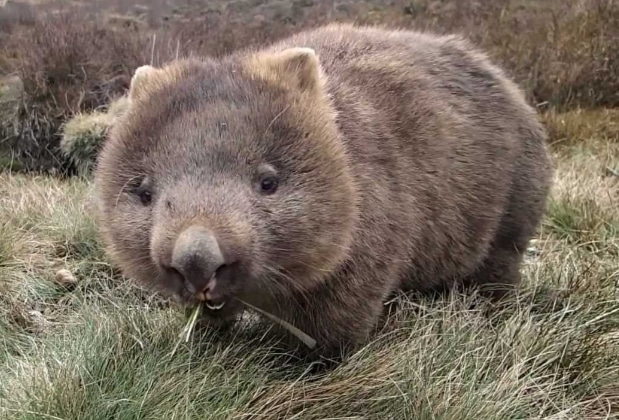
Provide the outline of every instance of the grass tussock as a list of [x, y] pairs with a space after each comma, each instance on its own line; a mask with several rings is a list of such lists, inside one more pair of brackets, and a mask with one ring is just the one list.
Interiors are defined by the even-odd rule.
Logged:
[[62, 129], [62, 138], [60, 142], [60, 148], [63, 154], [70, 162], [76, 170], [78, 175], [83, 176], [89, 176], [94, 166], [98, 152], [109, 130], [116, 120], [124, 111], [128, 103], [128, 98], [125, 96], [121, 96], [110, 103], [106, 110], [97, 110], [90, 113], [80, 113], [69, 119]]
[[[609, 195], [616, 194], [617, 184], [601, 170], [615, 155], [604, 152], [616, 147], [616, 138], [599, 137], [566, 142], [555, 150], [558, 171], [548, 214], [523, 268], [523, 291], [504, 306], [494, 309], [474, 295], [415, 301], [400, 297], [398, 306], [370, 343], [337, 367], [319, 371], [281, 352], [265, 330], [270, 326], [250, 323], [227, 332], [196, 328], [187, 341], [177, 339], [188, 320], [175, 307], [121, 279], [108, 264], [97, 239], [89, 209], [90, 184], [84, 179], [65, 180], [19, 175], [0, 175], [0, 369], [0, 415], [12, 419], [67, 418], [226, 418], [382, 418], [441, 419], [572, 418], [603, 419], [619, 417], [619, 261], [617, 257], [619, 213]], [[58, 269], [67, 269], [76, 278], [69, 283], [57, 282]], [[596, 136], [597, 128], [587, 131]]]

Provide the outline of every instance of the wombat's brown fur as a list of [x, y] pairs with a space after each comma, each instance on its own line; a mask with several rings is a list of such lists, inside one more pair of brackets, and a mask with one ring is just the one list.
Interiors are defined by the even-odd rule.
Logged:
[[287, 320], [317, 340], [321, 351], [330, 353], [363, 343], [381, 314], [384, 300], [397, 288], [425, 292], [464, 283], [494, 288], [497, 297], [519, 282], [520, 257], [542, 216], [553, 173], [544, 130], [518, 88], [503, 73], [462, 38], [344, 25], [331, 25], [286, 39], [262, 50], [238, 52], [222, 59], [180, 60], [161, 69], [140, 67], [131, 82], [129, 111], [112, 131], [100, 155], [96, 175], [100, 225], [112, 257], [126, 275], [188, 302], [206, 300], [211, 308], [207, 314], [214, 320], [232, 320], [242, 307], [235, 296]]

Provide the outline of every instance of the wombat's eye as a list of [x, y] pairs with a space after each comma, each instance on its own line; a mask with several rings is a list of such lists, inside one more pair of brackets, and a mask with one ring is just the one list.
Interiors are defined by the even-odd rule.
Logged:
[[271, 194], [275, 193], [278, 187], [278, 178], [274, 175], [266, 175], [261, 178], [260, 183], [260, 189], [263, 194]]
[[141, 199], [142, 204], [147, 205], [151, 202], [152, 198], [152, 195], [150, 191], [146, 190], [139, 192], [140, 201]]
[[144, 177], [139, 184], [133, 191], [135, 195], [139, 197], [142, 204], [147, 206], [151, 203], [152, 199], [152, 194], [149, 177]]

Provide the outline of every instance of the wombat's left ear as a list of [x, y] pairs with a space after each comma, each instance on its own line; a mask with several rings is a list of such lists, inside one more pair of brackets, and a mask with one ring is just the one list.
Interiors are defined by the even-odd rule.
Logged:
[[274, 81], [287, 84], [304, 91], [311, 90], [322, 87], [323, 81], [322, 69], [317, 54], [312, 48], [300, 47], [293, 47], [281, 51], [275, 52], [260, 53], [256, 55], [250, 65], [252, 72], [260, 75]]

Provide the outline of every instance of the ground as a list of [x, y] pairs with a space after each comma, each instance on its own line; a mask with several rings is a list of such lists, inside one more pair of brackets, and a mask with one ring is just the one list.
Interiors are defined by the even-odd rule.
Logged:
[[[264, 335], [264, 326], [247, 326], [224, 335], [201, 329], [174, 351], [187, 318], [181, 310], [127, 281], [110, 265], [102, 249], [90, 209], [92, 185], [88, 177], [62, 178], [27, 172], [0, 172], [0, 417], [15, 419], [191, 419], [196, 418], [319, 419], [600, 419], [619, 418], [619, 112], [611, 102], [611, 89], [585, 101], [562, 99], [550, 107], [540, 106], [540, 114], [548, 130], [557, 171], [547, 214], [531, 245], [523, 268], [523, 290], [504, 307], [494, 309], [474, 295], [415, 301], [400, 297], [400, 306], [369, 344], [334, 369], [317, 372], [307, 364], [284, 356]], [[268, 2], [231, 3], [266, 8]]]

